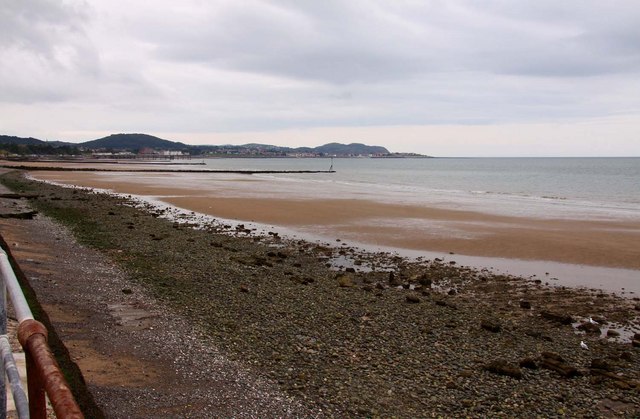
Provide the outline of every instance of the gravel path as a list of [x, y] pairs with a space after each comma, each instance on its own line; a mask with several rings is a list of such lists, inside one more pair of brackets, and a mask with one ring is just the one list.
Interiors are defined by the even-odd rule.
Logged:
[[[107, 359], [120, 355], [121, 377], [104, 364], [83, 367], [82, 359], [77, 360], [99, 405], [113, 417], [303, 417], [307, 416], [352, 417], [544, 417], [567, 416], [575, 417], [640, 416], [640, 353], [631, 341], [638, 329], [638, 300], [617, 298], [594, 290], [563, 289], [535, 281], [493, 274], [438, 261], [407, 261], [388, 254], [363, 254], [353, 248], [281, 239], [275, 232], [261, 236], [241, 226], [225, 226], [147, 206], [122, 198], [47, 185], [6, 180], [16, 187], [37, 197], [31, 204], [72, 227], [77, 238], [101, 252], [79, 246], [66, 231], [44, 217], [16, 222], [21, 230], [33, 229], [33, 241], [44, 249], [59, 248], [56, 270], [73, 269], [56, 281], [41, 272], [52, 268], [34, 265], [28, 277], [73, 355], [95, 352]], [[601, 324], [591, 326], [589, 316]], [[590, 350], [579, 348], [583, 340]]]

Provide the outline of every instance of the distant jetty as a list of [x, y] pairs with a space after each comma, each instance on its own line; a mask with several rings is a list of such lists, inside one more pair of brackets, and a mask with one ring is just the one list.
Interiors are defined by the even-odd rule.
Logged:
[[3, 168], [31, 171], [55, 171], [78, 172], [108, 172], [139, 173], [199, 173], [222, 174], [246, 174], [250, 175], [255, 174], [303, 174], [326, 173], [335, 173], [335, 170], [212, 170], [196, 169], [192, 170], [182, 169], [173, 170], [167, 169], [114, 169], [92, 168], [84, 167], [80, 168], [66, 167], [43, 166], [7, 165], [0, 165]]

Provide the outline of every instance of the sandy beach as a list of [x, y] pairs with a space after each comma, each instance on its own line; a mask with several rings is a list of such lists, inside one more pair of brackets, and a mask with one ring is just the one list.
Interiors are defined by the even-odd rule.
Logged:
[[[269, 225], [287, 227], [295, 231], [329, 240], [338, 238], [353, 243], [425, 251], [451, 252], [464, 255], [547, 261], [593, 266], [640, 270], [640, 222], [613, 220], [543, 219], [516, 217], [405, 204], [394, 204], [363, 199], [284, 199], [272, 196], [265, 190], [257, 191], [257, 196], [234, 196], [233, 184], [239, 182], [252, 182], [252, 176], [235, 178], [215, 191], [207, 191], [177, 183], [174, 187], [163, 183], [161, 174], [146, 174], [144, 183], [135, 175], [112, 178], [101, 173], [71, 172], [31, 172], [33, 178], [65, 184], [106, 189], [121, 193], [153, 198], [181, 208], [230, 220], [248, 221]], [[149, 178], [155, 176], [158, 180], [156, 184]]]
[[[391, 253], [366, 253], [337, 241], [330, 245], [225, 227], [213, 221], [198, 226], [198, 217], [123, 197], [26, 181], [17, 174], [3, 176], [4, 184], [25, 195], [22, 202], [66, 225], [76, 239], [103, 255], [101, 265], [84, 253], [71, 237], [39, 215], [33, 219], [5, 218], [16, 253], [22, 252], [22, 262], [31, 267], [29, 280], [81, 369], [98, 406], [110, 417], [173, 417], [189, 412], [189, 417], [235, 416], [240, 417], [458, 417], [578, 417], [637, 416], [640, 370], [637, 362], [640, 333], [637, 322], [639, 297], [623, 298], [594, 289], [547, 286], [544, 281], [494, 274], [438, 260], [409, 261]], [[133, 371], [140, 380], [105, 372], [103, 360], [118, 356], [119, 365], [141, 365]], [[63, 264], [63, 275], [52, 276], [59, 268], [26, 250], [34, 244], [54, 252], [65, 251], [49, 261]], [[144, 321], [128, 326], [116, 308], [124, 306], [165, 316], [142, 314]], [[210, 375], [198, 365], [204, 354], [219, 354], [236, 364], [216, 362]], [[241, 390], [222, 396], [236, 402], [223, 402], [206, 380]], [[193, 392], [171, 385], [172, 376], [192, 386]], [[176, 316], [195, 326], [195, 330], [173, 325]], [[224, 381], [238, 370], [235, 365], [246, 371], [241, 380]], [[244, 388], [252, 389], [250, 405], [243, 401]], [[283, 391], [290, 402], [277, 404]], [[265, 386], [252, 387], [254, 377]], [[65, 275], [68, 266], [80, 269]], [[334, 266], [349, 260], [353, 266]], [[170, 353], [178, 354], [180, 361], [175, 363]], [[187, 336], [174, 334], [184, 328]]]

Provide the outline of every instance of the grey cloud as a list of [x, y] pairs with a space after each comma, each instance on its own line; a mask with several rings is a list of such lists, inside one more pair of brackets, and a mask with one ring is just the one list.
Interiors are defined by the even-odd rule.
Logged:
[[[164, 25], [161, 33], [156, 30], [146, 34], [156, 44], [159, 56], [167, 60], [206, 62], [222, 68], [302, 79], [325, 81], [330, 83], [367, 82], [400, 77], [421, 72], [427, 67], [436, 69], [439, 61], [431, 58], [438, 45], [428, 46], [429, 42], [409, 35], [400, 21], [390, 21], [385, 16], [369, 16], [364, 9], [346, 6], [347, 2], [325, 8], [324, 13], [316, 14], [317, 6], [312, 10], [298, 7], [286, 8], [278, 4], [262, 2], [251, 8], [233, 7], [210, 15], [189, 27]], [[406, 49], [414, 49], [414, 53], [408, 53]]]
[[0, 39], [0, 59], [3, 63], [0, 73], [0, 101], [16, 101], [24, 103], [58, 101], [65, 100], [75, 96], [83, 77], [96, 77], [99, 72], [99, 56], [91, 43], [85, 35], [83, 27], [87, 19], [82, 3], [75, 4], [43, 0], [26, 0], [22, 1], [0, 0], [0, 25], [3, 29]]
[[[615, 4], [603, 7], [600, 3], [582, 2], [542, 3], [538, 6], [523, 2], [426, 2], [422, 3], [373, 1], [324, 2], [264, 1], [252, 3], [251, 7], [234, 6], [215, 11], [188, 25], [166, 25], [159, 22], [149, 22], [162, 30], [143, 34], [156, 44], [158, 56], [167, 60], [204, 62], [222, 68], [338, 84], [429, 77], [432, 73], [463, 71], [550, 77], [578, 77], [640, 70], [638, 26], [631, 23], [640, 21], [640, 8], [632, 5], [622, 8]], [[595, 4], [596, 14], [588, 12]]]
[[[531, 76], [554, 77], [578, 77], [611, 74], [640, 72], [640, 29], [637, 24], [640, 19], [640, 8], [635, 2], [511, 2], [502, 7], [491, 9], [492, 15], [498, 18], [506, 18], [508, 23], [493, 35], [501, 38], [495, 43], [502, 47], [493, 51], [499, 53], [492, 55], [493, 67], [487, 62], [487, 67], [498, 73]], [[492, 53], [490, 46], [483, 49]]]
[[0, 46], [4, 48], [13, 47], [34, 52], [49, 60], [55, 60], [55, 47], [63, 43], [70, 34], [82, 32], [82, 25], [86, 17], [81, 8], [77, 8], [65, 3], [45, 0], [0, 0], [0, 25], [4, 28], [0, 37]]
[[37, 0], [14, 1], [0, 0], [0, 24], [9, 29], [0, 33], [0, 102], [66, 102], [70, 108], [94, 109], [92, 117], [81, 123], [123, 130], [210, 131], [267, 130], [297, 127], [420, 124], [460, 124], [555, 120], [607, 115], [640, 109], [640, 87], [633, 87], [638, 74], [640, 6], [631, 1], [611, 3], [588, 1], [493, 1], [309, 0], [179, 1], [156, 0], [152, 6], [125, 0], [89, 0], [87, 4]]

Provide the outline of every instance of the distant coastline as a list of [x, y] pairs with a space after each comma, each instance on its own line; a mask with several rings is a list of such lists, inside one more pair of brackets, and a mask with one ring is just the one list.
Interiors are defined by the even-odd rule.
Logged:
[[299, 147], [295, 148], [253, 143], [241, 145], [189, 145], [144, 134], [114, 134], [99, 139], [78, 143], [70, 143], [62, 141], [43, 141], [35, 138], [0, 135], [0, 154], [5, 158], [35, 159], [43, 157], [50, 158], [55, 157], [60, 158], [79, 157], [97, 159], [165, 159], [169, 160], [186, 159], [193, 157], [202, 158], [230, 157], [247, 158], [323, 158], [335, 157], [364, 158], [426, 158], [430, 156], [413, 153], [405, 153], [391, 152], [384, 147], [359, 143], [342, 144], [334, 142], [315, 147]]

